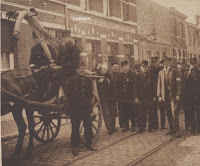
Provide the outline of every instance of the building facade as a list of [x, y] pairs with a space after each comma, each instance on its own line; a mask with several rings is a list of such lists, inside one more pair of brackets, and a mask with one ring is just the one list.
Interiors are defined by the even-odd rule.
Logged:
[[186, 23], [185, 21], [187, 17], [183, 14], [178, 11], [174, 8], [170, 8], [170, 14], [171, 34], [172, 52], [172, 63], [175, 65], [177, 61], [178, 60], [183, 59], [187, 59], [187, 51], [186, 38], [185, 31], [186, 27]]
[[[151, 61], [151, 57], [157, 56], [161, 59], [163, 55], [166, 55], [171, 56], [171, 37], [170, 16], [170, 11], [166, 8], [155, 3], [149, 0], [137, 0], [137, 13], [138, 33], [139, 49], [139, 53], [140, 61], [142, 60], [146, 60]], [[155, 29], [157, 36], [156, 40], [152, 40], [151, 36], [147, 37], [148, 35], [152, 33], [153, 29]]]
[[[29, 68], [28, 62], [30, 55], [30, 48], [33, 46], [32, 31], [31, 27], [24, 21], [22, 22], [20, 39], [16, 42], [11, 37], [13, 32], [14, 20], [8, 20], [5, 12], [17, 10], [28, 10], [33, 7], [39, 13], [38, 18], [41, 22], [41, 23], [51, 35], [58, 37], [59, 33], [59, 30], [67, 29], [71, 31], [71, 35], [75, 43], [81, 50], [81, 57], [86, 63], [89, 69], [94, 69], [104, 56], [110, 62], [115, 59], [116, 59], [120, 62], [126, 58], [131, 64], [137, 62], [138, 58], [137, 31], [137, 7], [136, 0], [42, 0], [38, 1], [32, 0], [20, 0], [16, 1], [12, 0], [3, 0], [1, 3], [2, 41], [6, 41], [6, 43], [2, 45], [1, 51], [3, 60], [1, 65], [3, 70], [7, 70], [15, 68]], [[7, 40], [10, 46], [6, 46]]]
[[199, 63], [200, 63], [200, 27], [197, 27], [199, 26], [194, 24], [188, 23], [186, 25], [186, 37], [187, 53], [187, 57], [190, 58], [196, 57], [197, 58]]

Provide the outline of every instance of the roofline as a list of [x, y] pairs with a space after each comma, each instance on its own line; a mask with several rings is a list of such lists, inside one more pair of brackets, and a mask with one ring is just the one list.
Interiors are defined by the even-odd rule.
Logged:
[[189, 26], [195, 29], [196, 29], [200, 30], [199, 26], [198, 28], [197, 25], [194, 24], [186, 21], [185, 24], [186, 22], [186, 26]]
[[170, 8], [170, 12], [177, 14], [181, 17], [185, 19], [189, 18], [188, 17], [174, 8], [175, 7], [170, 7], [169, 10]]

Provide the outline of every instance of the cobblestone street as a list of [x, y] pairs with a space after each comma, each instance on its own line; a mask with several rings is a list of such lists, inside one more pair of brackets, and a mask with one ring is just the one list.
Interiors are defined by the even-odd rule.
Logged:
[[190, 134], [187, 134], [181, 137], [182, 138], [177, 139], [166, 146], [162, 148], [157, 152], [152, 155], [137, 165], [138, 166], [184, 166], [199, 166], [200, 164], [200, 136], [190, 136]]
[[[110, 136], [107, 133], [103, 124], [102, 131], [100, 137], [98, 141], [94, 143], [95, 152], [87, 151], [85, 147], [81, 144], [79, 156], [74, 157], [71, 153], [71, 142], [70, 144], [71, 124], [66, 124], [61, 127], [60, 133], [57, 138], [53, 141], [48, 144], [41, 144], [34, 140], [34, 146], [35, 148], [32, 156], [29, 160], [25, 156], [26, 148], [28, 141], [28, 136], [25, 137], [25, 143], [24, 141], [23, 151], [20, 158], [12, 158], [11, 155], [14, 149], [16, 142], [16, 138], [5, 141], [2, 142], [2, 148], [3, 166], [10, 166], [15, 165], [19, 166], [23, 165], [28, 166], [47, 166], [45, 165], [57, 166], [70, 165], [79, 166], [86, 165], [84, 166], [102, 165], [121, 166], [128, 165], [134, 161], [147, 154], [153, 149], [157, 147], [165, 142], [171, 138], [171, 136], [166, 136], [167, 129], [163, 131], [159, 130], [157, 132], [151, 133], [146, 130], [141, 134], [131, 133], [130, 131], [123, 133], [119, 131]], [[189, 157], [189, 153], [193, 150], [192, 146], [188, 149], [183, 141], [188, 137], [188, 135], [178, 139], [171, 144], [170, 145], [171, 149], [165, 150], [171, 154], [176, 153], [180, 155], [180, 157]], [[163, 154], [165, 147], [160, 151], [154, 154], [160, 156], [158, 157], [153, 155], [152, 157], [146, 159], [142, 165], [154, 165], [154, 161], [158, 166], [163, 164], [161, 163], [166, 163], [167, 166], [172, 160], [168, 160], [168, 155]], [[181, 165], [181, 161], [175, 160], [178, 165]], [[177, 145], [182, 142], [183, 142], [179, 148], [173, 148], [179, 146]], [[178, 153], [179, 150], [184, 153]], [[194, 138], [192, 137], [187, 139]], [[168, 145], [165, 146], [168, 148]], [[162, 156], [162, 160], [160, 159]]]

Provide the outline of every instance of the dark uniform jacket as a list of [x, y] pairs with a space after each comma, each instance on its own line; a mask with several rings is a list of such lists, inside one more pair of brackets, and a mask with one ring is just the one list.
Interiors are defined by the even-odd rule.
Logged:
[[119, 72], [112, 73], [111, 71], [111, 75], [110, 73], [112, 79], [112, 83], [113, 89], [114, 100], [117, 100], [117, 80], [119, 73]]
[[62, 67], [63, 68], [55, 73], [59, 75], [60, 76], [66, 76], [64, 77], [68, 78], [76, 73], [75, 71], [75, 67], [78, 65], [80, 56], [80, 51], [78, 47], [74, 44], [72, 42], [68, 42], [64, 47], [60, 48], [59, 54], [57, 59], [56, 60], [56, 64]]
[[184, 77], [184, 103], [187, 104], [187, 103], [194, 104], [200, 104], [200, 70], [196, 69], [198, 68], [193, 68], [189, 74], [189, 71], [186, 71]]
[[[31, 68], [31, 69], [35, 70], [33, 69], [40, 69], [40, 67], [45, 66], [50, 64], [50, 61], [47, 56], [46, 56], [44, 51], [40, 43], [37, 44], [31, 48], [31, 54], [29, 62], [29, 64]], [[48, 46], [48, 47], [52, 56], [53, 60], [55, 58], [56, 54], [53, 48], [49, 45]]]
[[152, 88], [150, 86], [150, 73], [148, 72], [142, 72], [138, 74], [137, 77], [137, 92], [139, 100], [144, 99], [150, 100], [151, 98], [151, 90]]
[[[102, 75], [104, 76], [103, 80], [104, 81], [100, 83], [98, 82], [99, 78], [97, 81], [97, 87], [100, 98], [100, 100], [109, 101], [113, 101], [114, 97], [113, 94], [114, 96], [114, 91], [113, 82], [110, 74], [106, 73], [108, 74]], [[100, 73], [99, 75], [101, 75]]]
[[132, 72], [129, 71], [129, 72], [125, 74], [126, 73], [120, 73], [117, 80], [118, 97], [119, 102], [125, 103], [132, 104], [134, 103], [134, 99], [138, 97], [137, 90], [137, 83], [136, 74]]
[[[68, 81], [67, 86], [67, 90], [66, 95], [70, 109], [72, 110], [72, 114], [74, 112], [81, 111], [81, 109], [87, 107], [85, 108], [91, 108], [91, 103], [93, 95], [93, 89], [91, 80], [87, 77], [83, 75], [84, 76], [78, 75], [80, 74], [75, 74], [75, 75], [71, 77]], [[91, 109], [87, 109], [89, 110]]]

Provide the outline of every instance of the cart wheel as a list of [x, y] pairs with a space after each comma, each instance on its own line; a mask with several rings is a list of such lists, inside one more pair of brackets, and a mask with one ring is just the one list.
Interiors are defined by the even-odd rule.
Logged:
[[[96, 141], [98, 138], [99, 137], [102, 125], [102, 113], [101, 108], [102, 110], [100, 102], [96, 96], [94, 96], [92, 102], [93, 114], [95, 115], [91, 116], [92, 122], [92, 135], [93, 141]], [[81, 142], [84, 142], [84, 129], [83, 122], [82, 120], [80, 127]]]
[[36, 114], [38, 115], [34, 115], [34, 120], [35, 124], [34, 131], [34, 138], [41, 143], [47, 143], [55, 139], [59, 132], [61, 124], [61, 118], [60, 114]]

